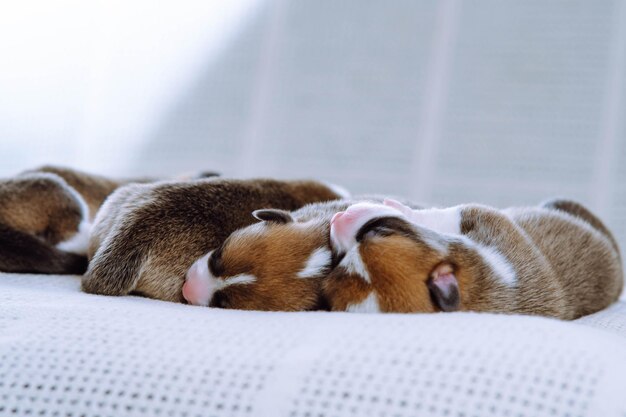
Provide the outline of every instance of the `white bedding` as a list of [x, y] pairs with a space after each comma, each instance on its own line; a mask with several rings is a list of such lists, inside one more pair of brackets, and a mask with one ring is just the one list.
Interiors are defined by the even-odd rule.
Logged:
[[224, 416], [301, 417], [346, 416], [480, 416], [626, 416], [626, 305], [623, 301], [600, 313], [572, 323], [543, 318], [465, 313], [422, 315], [370, 315], [327, 313], [269, 313], [217, 310], [131, 297], [104, 297], [80, 293], [78, 277], [0, 274], [0, 416], [151, 416], [191, 417]]

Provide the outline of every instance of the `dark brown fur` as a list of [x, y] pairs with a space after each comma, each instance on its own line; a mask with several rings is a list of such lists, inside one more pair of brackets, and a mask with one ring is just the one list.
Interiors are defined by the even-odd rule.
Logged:
[[69, 187], [65, 181], [56, 175], [47, 173], [31, 173], [0, 182], [0, 270], [6, 272], [39, 273], [63, 273], [78, 274], [84, 272], [87, 262], [86, 257], [61, 251], [54, 246], [60, 242], [70, 238], [77, 231], [84, 214], [84, 207], [81, 197]]
[[97, 210], [109, 194], [121, 185], [133, 181], [150, 181], [146, 179], [126, 180], [114, 180], [67, 168], [52, 166], [43, 167], [26, 171], [15, 177], [0, 182], [0, 271], [9, 272], [56, 274], [83, 274], [87, 267], [87, 257], [83, 254], [75, 254], [58, 249], [55, 245], [76, 235], [80, 222], [93, 220]]
[[264, 180], [201, 180], [183, 183], [170, 182], [122, 187], [109, 198], [98, 215], [89, 249], [93, 257], [82, 283], [83, 290], [91, 293], [111, 295], [140, 294], [148, 297], [171, 301], [183, 301], [181, 291], [186, 271], [195, 260], [208, 251], [217, 247], [234, 231], [255, 222], [250, 212], [260, 208], [279, 208], [291, 211], [308, 203], [335, 199], [339, 196], [325, 185], [312, 181], [280, 181]]

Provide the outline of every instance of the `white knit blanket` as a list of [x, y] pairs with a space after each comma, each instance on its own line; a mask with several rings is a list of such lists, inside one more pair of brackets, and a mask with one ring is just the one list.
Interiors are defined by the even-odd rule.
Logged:
[[440, 416], [456, 417], [485, 416], [626, 416], [626, 305], [623, 301], [600, 313], [573, 323], [533, 317], [462, 313], [418, 315], [366, 315], [343, 313], [266, 313], [211, 309], [130, 297], [104, 297], [80, 293], [77, 277], [1, 274], [0, 279], [0, 416], [111, 416], [181, 417], [234, 416], [287, 417]]

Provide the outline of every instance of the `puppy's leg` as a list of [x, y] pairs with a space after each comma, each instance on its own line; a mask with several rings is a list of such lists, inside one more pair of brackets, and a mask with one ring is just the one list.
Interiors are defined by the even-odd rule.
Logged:
[[93, 225], [87, 252], [89, 259], [93, 258], [96, 252], [108, 234], [114, 229], [115, 225], [122, 221], [134, 207], [136, 207], [146, 200], [143, 191], [147, 186], [143, 184], [137, 184], [133, 183], [121, 187], [114, 191], [104, 202], [96, 214]]
[[143, 257], [144, 259], [140, 243], [134, 240], [138, 238], [132, 230], [124, 229], [109, 233], [91, 260], [87, 271], [82, 279], [81, 286], [82, 290], [88, 293], [119, 296], [128, 294], [134, 290], [136, 286]]
[[82, 288], [85, 292], [108, 295], [125, 295], [134, 290], [137, 284], [140, 269], [148, 243], [142, 240], [142, 235], [145, 231], [146, 224], [142, 224], [139, 207], [150, 199], [151, 194], [147, 185], [141, 184], [130, 184], [116, 190], [105, 202], [97, 214], [89, 246], [90, 265], [82, 281]]

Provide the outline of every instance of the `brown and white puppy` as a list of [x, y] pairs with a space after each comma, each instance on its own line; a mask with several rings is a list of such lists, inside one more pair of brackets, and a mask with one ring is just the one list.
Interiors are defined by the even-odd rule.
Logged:
[[67, 168], [48, 166], [27, 171], [15, 177], [0, 182], [0, 271], [9, 272], [57, 274], [81, 274], [87, 269], [87, 261], [86, 254], [91, 224], [98, 208], [111, 192], [127, 180], [117, 181]]
[[62, 178], [67, 184], [71, 188], [77, 192], [83, 199], [87, 205], [88, 213], [88, 220], [92, 223], [98, 210], [106, 198], [116, 189], [122, 185], [136, 182], [143, 183], [156, 181], [154, 178], [140, 178], [114, 179], [69, 168], [54, 166], [44, 166], [37, 169], [27, 171], [21, 174], [22, 176], [40, 173], [47, 173], [56, 175]]
[[54, 174], [34, 173], [0, 182], [0, 270], [6, 272], [37, 273], [61, 273], [80, 274], [86, 270], [87, 262], [85, 255], [89, 229], [89, 211], [84, 199], [61, 178]]
[[197, 260], [187, 273], [182, 295], [190, 304], [216, 307], [255, 310], [293, 311], [327, 309], [321, 294], [322, 279], [330, 272], [332, 264], [329, 235], [331, 217], [344, 210], [350, 205], [363, 200], [382, 202], [382, 198], [372, 196], [324, 203], [311, 204], [290, 213], [282, 210], [257, 210], [252, 214], [261, 221], [234, 232], [219, 247]]
[[623, 275], [619, 249], [612, 235], [599, 219], [578, 203], [566, 200], [554, 200], [535, 207], [500, 210], [480, 205], [463, 205], [446, 209], [412, 210], [395, 201], [387, 201], [383, 204], [355, 204], [332, 219], [331, 236], [332, 247], [341, 259], [338, 265], [323, 282], [323, 293], [332, 310], [368, 312], [402, 312], [475, 311], [541, 315], [569, 320], [601, 310], [618, 298], [623, 286]]
[[[156, 181], [150, 178], [113, 179], [58, 166], [45, 166], [26, 171], [14, 177], [0, 182], [0, 271], [9, 272], [56, 274], [83, 274], [87, 268], [87, 249], [91, 226], [97, 211], [109, 194], [122, 185], [130, 183], [142, 183]], [[219, 175], [213, 172], [208, 171], [191, 176], [190, 178], [204, 178]]]
[[216, 179], [185, 182], [165, 182], [150, 184], [133, 184], [120, 188], [107, 199], [96, 217], [89, 249], [90, 266], [82, 281], [83, 290], [90, 293], [110, 295], [123, 295], [131, 293], [168, 301], [184, 301], [182, 290], [186, 272], [193, 262], [209, 250], [217, 247], [234, 231], [255, 222], [250, 212], [260, 207], [269, 207], [292, 210], [312, 202], [336, 200], [340, 195], [331, 187], [315, 181], [235, 180], [222, 180]]

